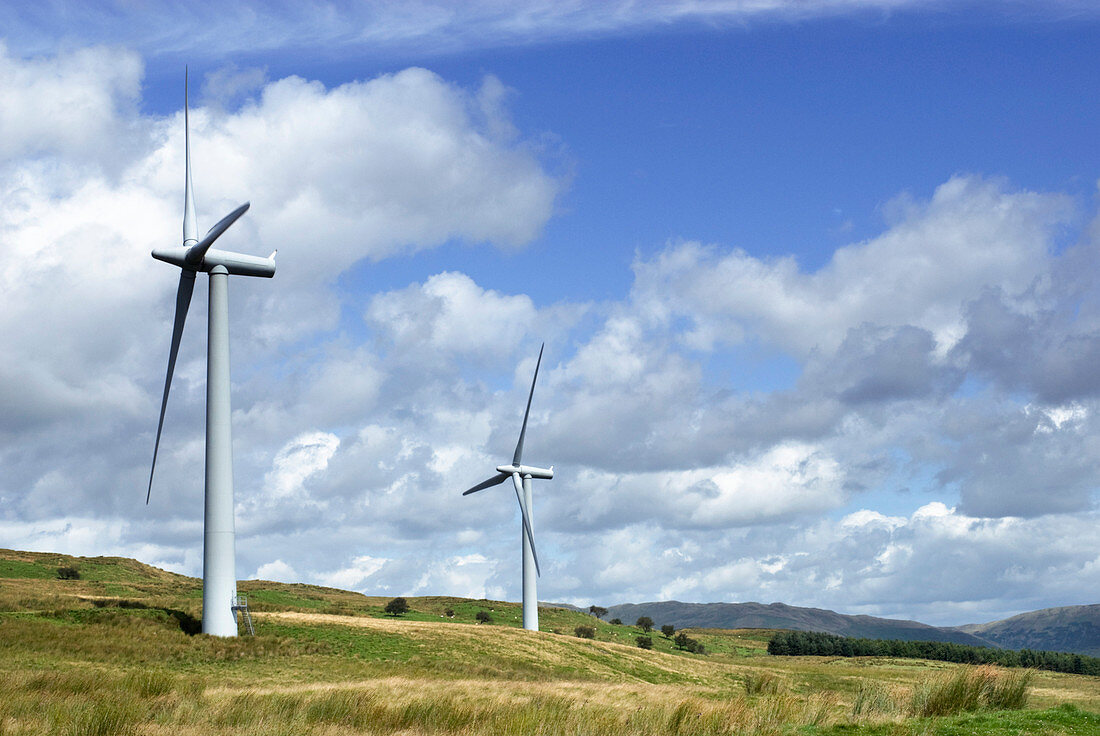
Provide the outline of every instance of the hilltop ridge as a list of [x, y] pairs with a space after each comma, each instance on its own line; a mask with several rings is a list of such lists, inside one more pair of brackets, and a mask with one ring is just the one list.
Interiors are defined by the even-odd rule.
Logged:
[[[785, 629], [822, 632], [849, 637], [949, 642], [977, 646], [993, 646], [1067, 652], [1100, 656], [1100, 604], [1061, 607], [1029, 612], [998, 621], [954, 627], [937, 627], [915, 621], [844, 614], [825, 609], [793, 606], [782, 603], [692, 603], [667, 601], [610, 605], [605, 620], [618, 618], [628, 625], [647, 615], [658, 625], [670, 624], [679, 629]], [[29, 600], [57, 595], [55, 588], [48, 594], [34, 582], [56, 577], [57, 567], [74, 566], [80, 569], [82, 580], [66, 581], [65, 592], [86, 598], [100, 596], [140, 599], [155, 607], [197, 617], [201, 612], [201, 580], [161, 569], [133, 559], [118, 557], [77, 557], [61, 554], [0, 549], [0, 577], [10, 593], [23, 594]], [[244, 580], [237, 585], [255, 611], [298, 611], [335, 614], [348, 614], [381, 608], [391, 596], [367, 596], [357, 592], [302, 583]], [[456, 621], [471, 620], [479, 609], [499, 610], [498, 623], [509, 626], [520, 625], [520, 607], [518, 603], [439, 596], [416, 597], [418, 616], [439, 620], [446, 610], [454, 610]], [[539, 602], [543, 628], [569, 633], [577, 626], [598, 622], [577, 606]], [[628, 644], [628, 634], [607, 627], [608, 633]]]

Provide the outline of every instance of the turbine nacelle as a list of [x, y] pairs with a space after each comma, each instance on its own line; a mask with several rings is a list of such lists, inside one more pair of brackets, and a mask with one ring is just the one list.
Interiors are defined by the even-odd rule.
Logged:
[[185, 270], [207, 272], [219, 265], [224, 266], [229, 274], [270, 278], [274, 275], [276, 268], [273, 254], [267, 258], [215, 249], [211, 248], [201, 255], [197, 263], [189, 261], [188, 255], [196, 246], [170, 246], [154, 249], [151, 254], [153, 258], [175, 265]]
[[553, 466], [547, 469], [524, 465], [503, 465], [496, 468], [497, 472], [507, 476], [517, 473], [522, 477], [527, 477], [543, 479], [553, 479]]

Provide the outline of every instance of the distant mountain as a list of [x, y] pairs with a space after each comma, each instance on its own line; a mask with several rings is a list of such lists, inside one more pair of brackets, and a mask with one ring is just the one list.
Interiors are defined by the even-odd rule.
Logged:
[[788, 629], [823, 632], [852, 637], [922, 641], [941, 641], [980, 646], [996, 646], [991, 640], [960, 628], [940, 628], [913, 621], [881, 618], [863, 615], [846, 615], [823, 609], [795, 607], [780, 603], [765, 604], [755, 603], [684, 603], [675, 601], [634, 604], [622, 604], [609, 607], [606, 619], [619, 618], [629, 625], [642, 616], [648, 616], [658, 625], [671, 624], [679, 628], [753, 628]]
[[1072, 652], [1092, 656], [1100, 656], [1100, 604], [1093, 604], [1043, 609], [984, 624], [971, 624], [954, 628], [959, 631], [983, 638], [1005, 648]]

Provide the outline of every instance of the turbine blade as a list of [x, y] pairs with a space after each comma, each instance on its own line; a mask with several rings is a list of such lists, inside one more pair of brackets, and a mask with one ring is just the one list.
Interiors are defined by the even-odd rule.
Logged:
[[498, 475], [488, 479], [463, 492], [463, 496], [501, 484], [510, 477], [507, 474], [501, 473]]
[[188, 250], [185, 260], [190, 264], [198, 266], [206, 252], [214, 242], [220, 236], [238, 219], [249, 209], [250, 203], [246, 202], [224, 217], [208, 231], [202, 240]]
[[520, 508], [523, 525], [529, 539], [536, 570], [537, 576], [541, 577], [541, 573], [536, 550], [527, 507], [524, 498], [522, 491], [521, 479], [518, 473], [513, 473], [512, 478]]
[[183, 244], [186, 246], [197, 242], [196, 220], [192, 184], [189, 138], [188, 72], [185, 66], [185, 151], [186, 167], [185, 190], [185, 208], [183, 226]]
[[195, 271], [182, 270], [176, 298], [175, 316], [168, 364], [157, 431], [146, 502], [148, 505], [151, 495], [151, 489], [169, 392], [182, 334], [195, 283]]
[[527, 423], [532, 399], [539, 368], [545, 345], [544, 342], [540, 348], [540, 351], [524, 416], [521, 432], [515, 451], [512, 465], [517, 466], [520, 464], [524, 442]]

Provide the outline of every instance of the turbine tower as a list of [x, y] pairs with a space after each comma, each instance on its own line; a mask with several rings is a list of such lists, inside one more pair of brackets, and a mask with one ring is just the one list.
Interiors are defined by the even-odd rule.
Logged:
[[199, 240], [197, 235], [190, 160], [187, 84], [185, 72], [185, 154], [186, 158], [185, 203], [182, 246], [153, 249], [152, 257], [179, 267], [181, 271], [177, 293], [172, 337], [146, 502], [149, 501], [167, 402], [182, 334], [198, 271], [209, 273], [205, 499], [204, 524], [202, 633], [220, 636], [237, 636], [237, 626], [235, 613], [236, 591], [234, 536], [228, 317], [228, 278], [230, 274], [271, 278], [275, 272], [274, 254], [264, 258], [214, 249], [210, 247], [251, 205], [245, 203], [223, 218]]
[[497, 474], [462, 493], [466, 495], [501, 484], [511, 477], [514, 486], [522, 520], [521, 538], [522, 558], [523, 625], [526, 630], [538, 631], [538, 607], [536, 585], [536, 576], [541, 574], [533, 538], [531, 517], [532, 501], [531, 478], [553, 479], [553, 466], [545, 469], [521, 464], [526, 429], [535, 385], [544, 347], [543, 343], [537, 362], [520, 433], [511, 465], [496, 466]]

